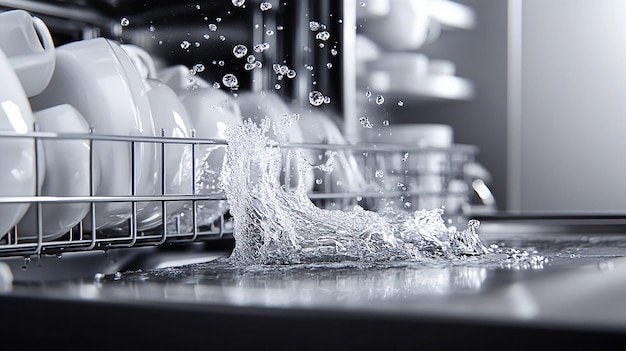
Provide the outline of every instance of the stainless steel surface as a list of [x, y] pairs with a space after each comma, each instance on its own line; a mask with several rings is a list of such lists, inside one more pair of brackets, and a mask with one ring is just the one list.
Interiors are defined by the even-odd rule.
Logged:
[[[399, 262], [380, 264], [367, 264], [351, 262], [286, 266], [258, 266], [234, 267], [226, 262], [227, 250], [199, 262], [163, 267], [137, 264], [131, 269], [82, 279], [69, 279], [58, 281], [17, 283], [4, 291], [0, 303], [18, 304], [33, 321], [44, 322], [46, 313], [66, 308], [81, 312], [54, 319], [68, 324], [83, 313], [92, 313], [87, 317], [100, 331], [135, 325], [131, 342], [137, 342], [157, 331], [171, 331], [158, 339], [165, 343], [184, 345], [202, 342], [191, 331], [205, 330], [206, 335], [217, 337], [218, 330], [228, 336], [215, 341], [216, 345], [248, 347], [263, 339], [263, 346], [304, 348], [364, 345], [410, 346], [421, 341], [445, 348], [514, 344], [518, 346], [538, 346], [549, 340], [563, 346], [596, 345], [623, 340], [626, 336], [626, 218], [604, 218], [556, 217], [522, 219], [484, 218], [481, 235], [485, 243], [545, 256], [548, 260], [537, 265], [512, 260], [503, 254], [454, 261], [433, 259], [420, 262]], [[129, 321], [109, 320], [107, 310], [128, 315]], [[3, 306], [4, 315], [13, 319], [19, 311], [9, 311]], [[158, 316], [162, 320], [141, 323], [149, 315]], [[60, 328], [53, 328], [52, 339], [62, 337]], [[171, 324], [169, 318], [185, 321], [178, 325]], [[160, 253], [154, 252], [148, 256], [157, 261]], [[33, 315], [32, 307], [40, 311], [39, 318]], [[308, 344], [307, 335], [317, 336]], [[162, 257], [173, 262], [167, 252]]]

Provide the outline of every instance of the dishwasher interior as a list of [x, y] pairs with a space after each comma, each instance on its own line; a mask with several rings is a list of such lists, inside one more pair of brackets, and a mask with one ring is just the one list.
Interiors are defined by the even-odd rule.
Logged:
[[[202, 166], [209, 159], [197, 158], [206, 150], [223, 157], [229, 144], [223, 136], [204, 136], [199, 129], [182, 138], [156, 132], [151, 135], [117, 135], [90, 128], [87, 132], [42, 130], [38, 124], [22, 134], [0, 130], [0, 139], [25, 141], [33, 158], [33, 194], [0, 196], [2, 207], [28, 205], [30, 221], [11, 226], [0, 240], [0, 300], [4, 330], [36, 342], [94, 342], [87, 329], [138, 345], [180, 347], [208, 342], [215, 346], [254, 347], [264, 343], [305, 349], [326, 346], [346, 347], [421, 344], [436, 347], [528, 345], [600, 345], [625, 338], [626, 312], [623, 296], [626, 291], [626, 216], [611, 215], [559, 215], [515, 216], [499, 213], [485, 180], [476, 171], [478, 149], [472, 145], [410, 146], [315, 137], [281, 143], [283, 185], [289, 189], [289, 172], [297, 172], [288, 152], [303, 149], [319, 163], [307, 186], [307, 196], [316, 207], [330, 211], [345, 211], [358, 207], [375, 212], [387, 204], [406, 213], [424, 207], [442, 207], [445, 224], [462, 229], [473, 219], [481, 221], [476, 230], [488, 250], [482, 256], [462, 255], [449, 260], [437, 257], [409, 262], [391, 260], [383, 263], [340, 261], [289, 265], [234, 267], [226, 261], [235, 246], [234, 221], [227, 207], [228, 198]], [[23, 9], [45, 21], [57, 46], [104, 37], [118, 44], [136, 46], [152, 54], [155, 66], [186, 68], [175, 72], [182, 85], [203, 81], [236, 97], [252, 93], [269, 100], [276, 95], [296, 111], [309, 111], [313, 105], [346, 136], [356, 124], [366, 129], [368, 121], [348, 120], [356, 115], [355, 36], [357, 9], [375, 3], [350, 1], [148, 1], [0, 1], [0, 10]], [[36, 184], [43, 180], [41, 143], [78, 142], [88, 150], [83, 195], [44, 194]], [[96, 160], [109, 149], [122, 150], [127, 182], [120, 193], [98, 193], [96, 188], [118, 169], [99, 169]], [[46, 212], [63, 205], [80, 207], [84, 217], [62, 233], [46, 233]], [[168, 150], [183, 150], [187, 158], [180, 171], [188, 179], [177, 192], [170, 192], [164, 180], [171, 176], [166, 165]], [[142, 174], [138, 161], [148, 150], [159, 156], [152, 174], [158, 191], [141, 193]], [[420, 162], [438, 163], [437, 174], [422, 173]], [[327, 173], [323, 167], [333, 156], [338, 167]], [[246, 47], [248, 55], [236, 56], [240, 44]], [[323, 95], [321, 101], [313, 99], [311, 88]], [[40, 326], [34, 336], [28, 325], [34, 322]], [[115, 225], [101, 226], [101, 221], [115, 219]], [[118, 212], [108, 217], [100, 216], [113, 208]], [[313, 125], [324, 128], [320, 115]], [[410, 188], [412, 181], [429, 186]], [[238, 84], [224, 77], [234, 74]]]

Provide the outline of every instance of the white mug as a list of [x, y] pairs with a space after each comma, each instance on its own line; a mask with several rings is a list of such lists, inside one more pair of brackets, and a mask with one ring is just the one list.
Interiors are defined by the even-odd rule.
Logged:
[[8, 58], [10, 64], [19, 78], [28, 97], [34, 96], [42, 92], [50, 82], [54, 71], [55, 61], [55, 47], [50, 33], [45, 23], [39, 18], [31, 15], [23, 10], [11, 10], [0, 13], [0, 47]]

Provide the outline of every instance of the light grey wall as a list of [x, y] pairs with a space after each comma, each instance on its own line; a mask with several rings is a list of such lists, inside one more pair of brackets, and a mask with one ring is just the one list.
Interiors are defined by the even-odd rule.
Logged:
[[522, 54], [520, 156], [520, 186], [519, 210], [526, 211], [610, 212], [626, 210], [626, 76], [626, 0], [522, 0]]

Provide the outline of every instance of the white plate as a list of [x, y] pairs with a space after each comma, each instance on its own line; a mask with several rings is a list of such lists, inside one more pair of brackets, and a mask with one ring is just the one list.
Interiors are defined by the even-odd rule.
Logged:
[[[195, 131], [195, 136], [199, 138], [220, 139], [226, 139], [226, 131], [230, 126], [242, 124], [241, 114], [238, 103], [232, 96], [221, 90], [211, 87], [186, 90], [178, 90], [179, 97], [188, 112], [192, 127]], [[196, 191], [200, 194], [220, 194], [219, 182], [222, 170], [226, 162], [226, 146], [200, 145], [196, 152]], [[198, 202], [197, 219], [199, 225], [207, 225], [212, 223], [229, 209], [227, 200], [219, 201], [204, 201]], [[184, 227], [190, 225], [181, 218]], [[185, 168], [191, 169], [191, 164]]]
[[[93, 128], [96, 135], [143, 136], [156, 136], [148, 97], [140, 75], [125, 52], [114, 42], [103, 37], [69, 43], [56, 48], [56, 65], [52, 80], [44, 91], [30, 100], [34, 109], [42, 109], [62, 104], [70, 104], [78, 110]], [[102, 178], [95, 195], [101, 196], [130, 196], [132, 188], [131, 145], [127, 142], [96, 141], [93, 145], [94, 149], [94, 160], [102, 171]], [[135, 195], [151, 195], [155, 193], [157, 177], [156, 169], [157, 159], [155, 143], [135, 143]], [[96, 206], [96, 229], [116, 227], [130, 218], [131, 209], [128, 202], [98, 202]], [[86, 230], [91, 229], [91, 215], [85, 218]], [[137, 203], [138, 214], [145, 207], [146, 203]]]
[[[238, 101], [241, 108], [241, 112], [242, 118], [246, 119], [250, 118], [258, 124], [262, 119], [269, 118], [272, 125], [269, 132], [268, 138], [283, 143], [292, 143], [294, 144], [306, 142], [305, 141], [298, 118], [294, 117], [294, 112], [280, 96], [272, 92], [243, 92], [238, 95]], [[295, 189], [299, 183], [298, 172], [298, 163], [294, 156], [289, 162], [291, 166], [289, 168], [289, 180], [285, 179], [286, 174], [282, 174], [280, 179], [281, 183]], [[303, 152], [306, 159], [311, 163], [318, 156], [309, 149], [293, 149], [293, 153]], [[307, 190], [312, 190], [316, 184], [312, 170], [307, 174], [306, 183]], [[286, 158], [283, 162], [288, 162]]]
[[[35, 188], [34, 141], [30, 138], [0, 138], [0, 188], [0, 197], [21, 196], [35, 196]], [[34, 119], [25, 93], [16, 74], [11, 67], [4, 53], [0, 49], [0, 130], [22, 134], [33, 130]], [[15, 204], [0, 204], [0, 239], [17, 223], [27, 210], [29, 203], [17, 203]]]
[[[88, 140], [72, 139], [51, 139], [42, 139], [43, 148], [45, 155], [45, 177], [41, 191], [41, 195], [66, 197], [77, 196], [90, 196], [90, 164], [89, 160], [90, 152]], [[42, 240], [52, 240], [66, 233], [83, 219], [90, 209], [90, 204], [85, 202], [59, 202], [57, 203], [43, 203], [41, 207], [42, 227]], [[65, 104], [35, 112], [34, 117], [40, 131], [62, 133], [89, 133], [89, 124], [73, 106]], [[36, 205], [32, 204], [18, 225], [19, 240], [31, 240], [37, 238], [37, 224]], [[95, 187], [99, 185], [100, 169], [94, 164], [93, 182]]]

